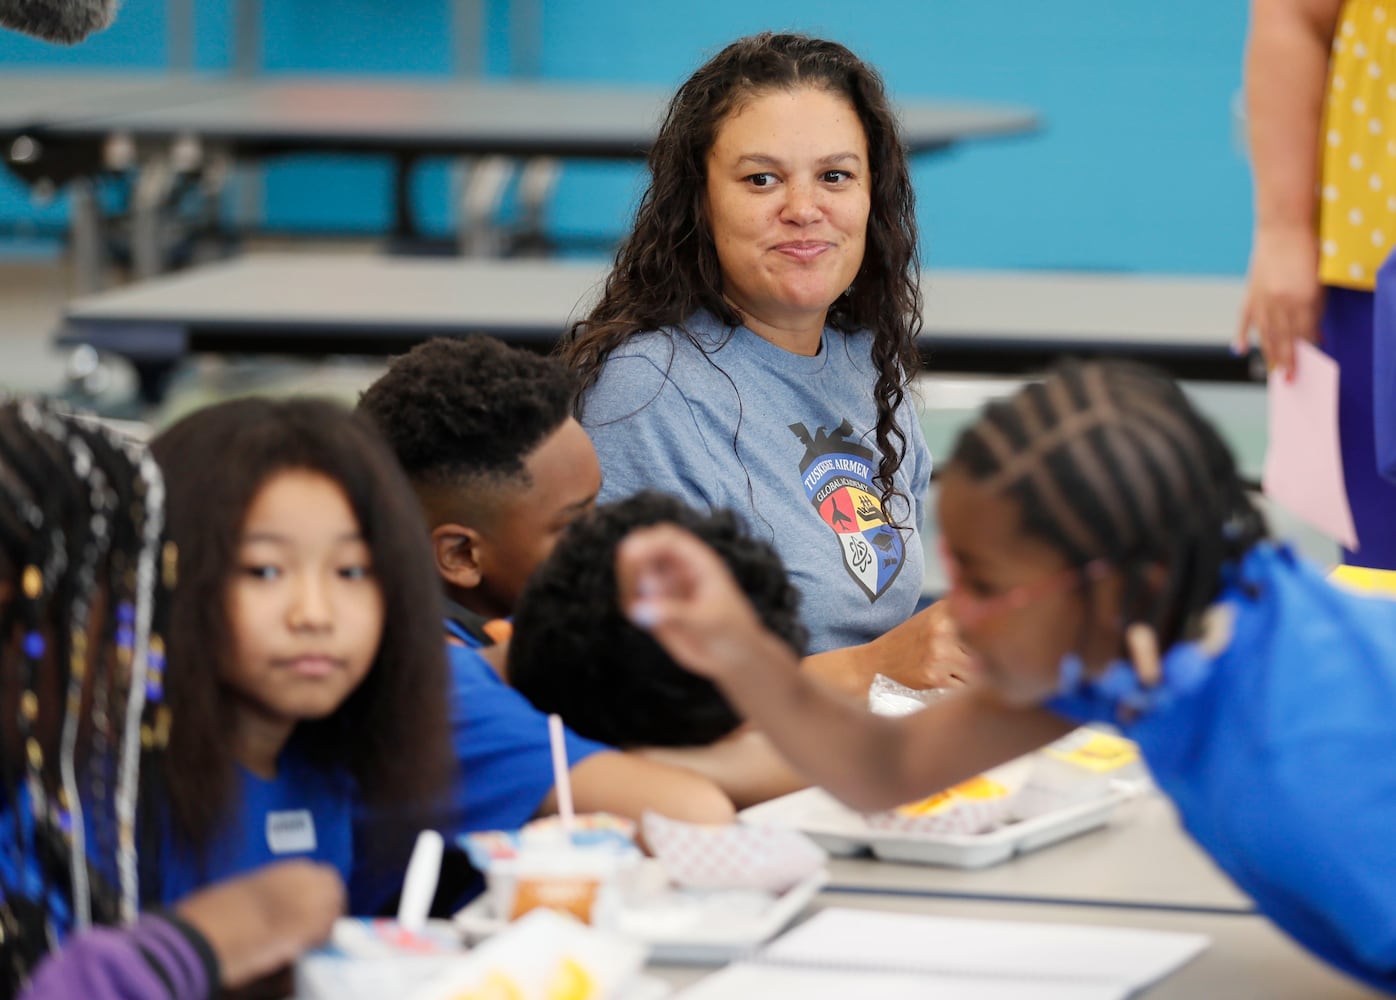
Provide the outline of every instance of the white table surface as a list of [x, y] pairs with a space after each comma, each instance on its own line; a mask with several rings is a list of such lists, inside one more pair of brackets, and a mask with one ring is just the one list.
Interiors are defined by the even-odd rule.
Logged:
[[[814, 905], [932, 914], [942, 917], [1097, 925], [1208, 934], [1212, 945], [1192, 962], [1138, 996], [1147, 1000], [1354, 1000], [1382, 995], [1334, 970], [1309, 955], [1263, 918], [1251, 915], [1215, 915], [983, 901], [955, 901], [825, 893]], [[677, 988], [693, 984], [715, 970], [689, 967], [652, 966], [650, 972]]]
[[1156, 908], [1173, 908], [1253, 913], [1253, 904], [1214, 864], [1180, 827], [1174, 809], [1162, 796], [1152, 793], [1124, 805], [1110, 825], [988, 868], [972, 870], [889, 862], [868, 858], [833, 859], [830, 887], [901, 895], [958, 896]]

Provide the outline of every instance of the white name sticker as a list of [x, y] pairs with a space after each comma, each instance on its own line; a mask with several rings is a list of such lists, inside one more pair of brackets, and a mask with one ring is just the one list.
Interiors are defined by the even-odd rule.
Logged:
[[314, 852], [317, 845], [313, 818], [310, 810], [294, 810], [268, 813], [266, 820], [266, 833], [268, 845], [272, 853], [278, 855], [284, 854]]

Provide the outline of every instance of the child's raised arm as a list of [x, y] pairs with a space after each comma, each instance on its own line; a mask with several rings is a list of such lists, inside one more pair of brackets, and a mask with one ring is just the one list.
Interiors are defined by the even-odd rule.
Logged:
[[622, 543], [617, 554], [618, 595], [623, 610], [637, 626], [647, 629], [677, 663], [716, 682], [741, 713], [758, 726], [800, 771], [854, 808], [869, 810], [889, 808], [955, 783], [1044, 744], [1068, 731], [1072, 726], [1044, 710], [1009, 707], [976, 690], [950, 699], [907, 719], [882, 719], [846, 702], [801, 673], [795, 653], [765, 629], [722, 561], [697, 538], [672, 525], [637, 530]]

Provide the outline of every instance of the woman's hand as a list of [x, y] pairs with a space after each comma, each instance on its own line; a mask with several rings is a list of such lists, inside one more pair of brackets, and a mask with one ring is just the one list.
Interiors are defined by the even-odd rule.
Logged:
[[1268, 368], [1291, 378], [1295, 368], [1296, 341], [1303, 340], [1316, 344], [1319, 340], [1323, 295], [1318, 276], [1318, 240], [1311, 226], [1300, 226], [1263, 226], [1256, 229], [1236, 345], [1239, 353], [1249, 348], [1251, 330], [1257, 331], [1262, 352]]
[[957, 688], [969, 683], [976, 673], [973, 657], [960, 642], [958, 632], [944, 601], [939, 601], [913, 616], [908, 621], [885, 634], [872, 644], [876, 661], [876, 673], [881, 673], [906, 686], [917, 690]]
[[186, 898], [174, 911], [203, 935], [219, 960], [222, 988], [231, 990], [241, 988], [288, 965], [307, 950], [327, 941], [335, 921], [345, 910], [345, 888], [337, 871], [330, 866], [304, 860], [291, 860], [267, 865], [249, 874], [217, 883]]

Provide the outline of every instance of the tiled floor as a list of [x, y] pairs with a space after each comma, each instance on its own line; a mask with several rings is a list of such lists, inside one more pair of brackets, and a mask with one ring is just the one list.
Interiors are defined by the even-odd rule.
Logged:
[[[52, 392], [64, 390], [69, 362], [68, 354], [50, 347], [68, 291], [66, 267], [58, 260], [7, 261], [0, 257], [0, 386], [11, 391]], [[335, 359], [306, 361], [205, 358], [186, 366], [175, 379], [169, 398], [158, 410], [135, 413], [157, 427], [201, 405], [234, 395], [312, 393], [338, 398], [349, 404], [383, 369], [382, 359]], [[1247, 473], [1258, 477], [1265, 449], [1265, 398], [1262, 386], [1190, 385], [1194, 397], [1222, 428]], [[924, 427], [933, 455], [946, 455], [961, 425], [988, 399], [1011, 389], [1014, 384], [1003, 380], [935, 377], [922, 379], [919, 385]], [[132, 378], [119, 361], [104, 365], [97, 405], [118, 415], [131, 416]], [[1335, 546], [1280, 511], [1270, 511], [1276, 532], [1295, 539], [1303, 550], [1322, 563], [1334, 561]], [[937, 560], [929, 559], [928, 591], [939, 591], [941, 584]], [[927, 537], [927, 551], [933, 551], [932, 538]]]

